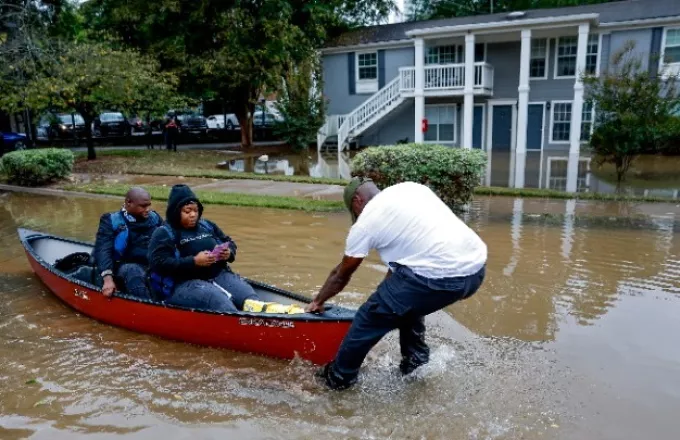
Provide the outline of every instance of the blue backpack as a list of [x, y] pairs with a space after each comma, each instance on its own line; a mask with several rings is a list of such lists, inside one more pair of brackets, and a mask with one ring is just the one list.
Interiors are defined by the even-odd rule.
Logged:
[[[117, 263], [121, 261], [128, 245], [129, 230], [122, 211], [118, 211], [110, 214], [110, 219], [115, 236], [114, 243], [114, 259]], [[154, 211], [150, 211], [150, 215], [153, 221], [154, 226], [160, 225], [162, 221], [161, 217]]]
[[[149, 276], [149, 280], [152, 290], [161, 295], [163, 299], [166, 299], [172, 295], [175, 285], [174, 279], [168, 276], [164, 276], [152, 271]], [[177, 240], [178, 238], [171, 226], [166, 223], [160, 226], [167, 231], [169, 236], [174, 243], [175, 241], [175, 258], [179, 259], [181, 257], [179, 252]], [[203, 228], [214, 236], [214, 229], [212, 225], [203, 219], [199, 219], [199, 226]]]

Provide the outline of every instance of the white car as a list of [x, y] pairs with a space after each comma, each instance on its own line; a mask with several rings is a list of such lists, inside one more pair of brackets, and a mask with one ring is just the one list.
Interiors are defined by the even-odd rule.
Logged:
[[[224, 115], [212, 115], [207, 118], [207, 122], [208, 128], [212, 130], [225, 128], [225, 122]], [[236, 130], [240, 128], [236, 115], [232, 113], [233, 114], [227, 114], [226, 129], [229, 130]]]

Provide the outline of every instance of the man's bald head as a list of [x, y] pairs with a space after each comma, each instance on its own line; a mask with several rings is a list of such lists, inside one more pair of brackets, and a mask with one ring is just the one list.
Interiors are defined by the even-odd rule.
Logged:
[[134, 217], [140, 219], [146, 219], [149, 215], [151, 204], [151, 198], [149, 192], [143, 188], [139, 187], [133, 187], [126, 193], [125, 204], [125, 208], [128, 213]]

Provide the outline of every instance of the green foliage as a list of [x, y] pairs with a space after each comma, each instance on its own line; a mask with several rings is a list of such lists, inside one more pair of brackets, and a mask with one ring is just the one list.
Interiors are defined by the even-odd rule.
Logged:
[[1, 160], [2, 168], [9, 182], [27, 186], [38, 186], [68, 177], [72, 172], [74, 160], [74, 155], [70, 150], [50, 148], [51, 149], [42, 149], [18, 151], [9, 153], [4, 155]]
[[654, 154], [665, 151], [678, 133], [674, 114], [680, 110], [680, 97], [677, 86], [677, 76], [670, 75], [663, 70], [656, 76], [651, 76], [643, 66], [640, 56], [635, 55], [635, 43], [631, 41], [612, 57], [612, 67], [598, 77], [584, 76], [584, 82], [587, 88], [588, 101], [593, 103], [596, 113], [595, 129], [590, 141], [590, 147], [595, 154], [597, 163], [610, 163], [615, 166], [619, 187], [635, 158], [641, 154]]
[[428, 185], [446, 204], [452, 207], [459, 207], [470, 201], [475, 187], [479, 185], [487, 164], [486, 153], [480, 150], [448, 147], [425, 144], [410, 144], [397, 146], [373, 147], [362, 151], [353, 160], [351, 166], [353, 175], [371, 177], [381, 189], [407, 180]]
[[313, 57], [306, 61], [297, 66], [291, 66], [284, 77], [284, 86], [282, 92], [279, 96], [276, 105], [283, 118], [282, 122], [278, 123], [275, 128], [276, 134], [289, 145], [296, 149], [307, 149], [309, 145], [314, 143], [316, 139], [316, 134], [324, 122], [326, 104], [318, 90], [322, 89], [320, 67]]

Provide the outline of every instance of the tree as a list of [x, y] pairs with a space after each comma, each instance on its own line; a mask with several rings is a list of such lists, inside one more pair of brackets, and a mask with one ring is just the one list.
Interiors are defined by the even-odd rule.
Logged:
[[91, 0], [83, 5], [83, 11], [93, 32], [113, 32], [123, 44], [158, 57], [163, 69], [175, 72], [180, 77], [182, 93], [198, 99], [212, 99], [219, 98], [232, 103], [241, 128], [242, 146], [249, 147], [252, 143], [252, 115], [260, 96], [267, 92], [281, 92], [282, 78], [289, 77], [297, 66], [309, 59], [330, 35], [358, 24], [375, 23], [395, 9], [393, 0], [331, 0], [322, 2], [302, 0], [159, 0], [152, 2], [144, 0]]
[[598, 77], [586, 76], [582, 79], [587, 88], [587, 101], [592, 103], [597, 115], [594, 132], [589, 143], [599, 163], [612, 163], [616, 168], [617, 184], [619, 188], [630, 166], [636, 157], [641, 154], [654, 154], [663, 150], [663, 144], [668, 137], [669, 131], [674, 129], [674, 116], [680, 109], [680, 96], [677, 85], [678, 77], [663, 69], [656, 75], [650, 75], [648, 69], [644, 68], [641, 57], [635, 54], [635, 42], [629, 40], [623, 48], [612, 57], [612, 66]]
[[283, 79], [283, 86], [276, 106], [283, 117], [283, 121], [277, 124], [275, 131], [287, 144], [297, 148], [306, 148], [316, 140], [316, 134], [324, 122], [326, 102], [318, 91], [322, 88], [320, 67], [317, 58], [311, 56], [306, 62], [287, 69]]
[[573, 6], [602, 3], [622, 0], [414, 0], [411, 4], [411, 9], [405, 12], [409, 21], [417, 21], [433, 19], [465, 16], [526, 10], [542, 8], [551, 8]]
[[143, 56], [133, 50], [117, 50], [100, 43], [84, 43], [63, 46], [49, 64], [49, 68], [29, 80], [25, 86], [25, 102], [30, 108], [42, 110], [51, 109], [76, 112], [81, 114], [85, 122], [85, 129], [88, 151], [88, 160], [96, 159], [91, 127], [95, 117], [104, 110], [136, 110], [142, 108], [148, 108], [151, 102], [156, 106], [168, 105], [175, 97], [174, 92], [177, 80], [173, 74], [159, 72], [157, 62], [152, 58]]

